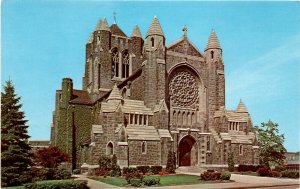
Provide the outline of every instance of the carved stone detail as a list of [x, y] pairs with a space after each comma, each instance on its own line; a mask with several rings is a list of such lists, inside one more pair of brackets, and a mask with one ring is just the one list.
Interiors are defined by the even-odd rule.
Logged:
[[169, 92], [171, 101], [180, 107], [184, 107], [191, 106], [197, 102], [199, 90], [198, 92], [198, 84], [196, 79], [191, 73], [184, 71], [181, 72], [177, 73], [171, 80], [169, 86]]

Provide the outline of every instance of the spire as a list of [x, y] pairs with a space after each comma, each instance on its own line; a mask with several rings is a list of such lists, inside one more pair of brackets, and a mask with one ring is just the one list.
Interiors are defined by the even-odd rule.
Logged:
[[123, 100], [123, 99], [118, 88], [116, 84], [113, 86], [113, 88], [108, 98], [108, 100]]
[[186, 37], [187, 37], [187, 33], [188, 29], [187, 28], [185, 24], [182, 30], [183, 32], [183, 36]]
[[103, 30], [110, 31], [110, 29], [107, 22], [106, 18], [103, 19], [105, 20], [100, 20], [97, 26], [96, 30], [98, 31], [99, 30]]
[[157, 16], [155, 16], [149, 29], [147, 33], [147, 37], [150, 35], [157, 35], [164, 36], [164, 34], [160, 25], [159, 20], [155, 17]]
[[98, 23], [95, 30], [97, 31], [101, 29], [100, 28], [102, 24], [102, 20], [100, 19], [98, 22]]
[[212, 30], [208, 41], [207, 45], [205, 49], [205, 51], [209, 49], [221, 49], [221, 47], [219, 43], [219, 41], [216, 34], [214, 30]]
[[242, 113], [248, 113], [248, 111], [246, 107], [242, 101], [241, 99], [237, 107], [237, 112]]
[[142, 35], [138, 26], [139, 25], [135, 25], [133, 32], [131, 36], [132, 37], [137, 37], [142, 38]]

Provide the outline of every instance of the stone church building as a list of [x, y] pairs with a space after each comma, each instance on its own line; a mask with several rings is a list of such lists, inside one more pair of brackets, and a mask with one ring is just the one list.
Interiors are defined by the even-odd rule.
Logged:
[[100, 20], [90, 37], [86, 45], [86, 53], [85, 70], [82, 80], [82, 89], [73, 89], [72, 78], [63, 78], [61, 90], [56, 90], [56, 101], [51, 130], [51, 145], [57, 146], [70, 155], [73, 168], [80, 167], [83, 163], [98, 164], [99, 156], [116, 154], [120, 166], [153, 165], [166, 165], [169, 150], [176, 152], [177, 166], [201, 166], [209, 164], [227, 164], [228, 155], [233, 152], [235, 164], [258, 164], [258, 147], [250, 116], [244, 103], [240, 101], [235, 110], [225, 110], [225, 86], [224, 63], [222, 57], [222, 49], [214, 30], [209, 36], [206, 48], [202, 52], [189, 40], [186, 27], [183, 28], [183, 36], [170, 45], [165, 44], [166, 37], [158, 20], [155, 16], [144, 39], [137, 25], [134, 28], [131, 36], [127, 36], [116, 23], [109, 26], [106, 19]]

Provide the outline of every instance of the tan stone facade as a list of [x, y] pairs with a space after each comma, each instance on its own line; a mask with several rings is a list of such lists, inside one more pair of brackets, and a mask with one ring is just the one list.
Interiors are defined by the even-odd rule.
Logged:
[[[136, 25], [130, 38], [114, 23], [109, 27], [105, 19], [100, 21], [86, 45], [86, 58], [85, 71], [83, 79], [83, 89], [75, 94], [71, 84], [68, 85], [69, 80], [64, 80], [62, 90], [57, 92], [62, 98], [57, 97], [56, 107], [51, 132], [51, 144], [60, 146], [72, 155], [75, 167], [83, 163], [97, 164], [100, 155], [117, 155], [120, 166], [149, 165], [166, 165], [168, 150], [176, 151], [177, 158], [177, 165], [182, 166], [212, 164], [227, 164], [228, 153], [233, 153], [236, 164], [258, 164], [258, 147], [250, 115], [242, 101], [238, 105], [237, 110], [225, 110], [225, 85], [224, 64], [222, 58], [222, 50], [215, 32], [213, 30], [203, 53], [188, 39], [186, 27], [182, 37], [170, 45], [165, 45], [165, 36], [157, 18], [154, 18], [144, 40]], [[68, 137], [73, 141], [57, 142], [57, 138]], [[64, 135], [57, 131], [72, 127], [73, 123], [73, 127]], [[66, 115], [73, 115], [71, 124]], [[85, 122], [81, 122], [82, 117], [89, 119]], [[80, 118], [76, 118], [76, 114], [80, 114]], [[69, 87], [64, 87], [64, 81]], [[87, 112], [77, 112], [76, 109]], [[83, 132], [85, 136], [81, 136]]]

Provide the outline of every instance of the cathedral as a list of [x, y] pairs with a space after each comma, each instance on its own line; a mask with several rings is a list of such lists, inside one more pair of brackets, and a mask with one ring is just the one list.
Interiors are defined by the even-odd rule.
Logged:
[[78, 168], [84, 163], [91, 165], [97, 165], [100, 156], [116, 154], [119, 166], [156, 165], [166, 165], [169, 150], [176, 152], [176, 162], [177, 166], [225, 165], [230, 154], [232, 154], [236, 164], [258, 164], [258, 144], [250, 115], [244, 103], [240, 101], [235, 110], [225, 110], [225, 86], [224, 63], [222, 57], [222, 50], [215, 31], [211, 31], [206, 47], [202, 53], [189, 39], [186, 26], [184, 27], [182, 37], [169, 45], [165, 44], [166, 37], [158, 20], [155, 16], [144, 39], [137, 25], [134, 28], [131, 36], [127, 36], [115, 22], [109, 26], [106, 19], [100, 20], [95, 29], [91, 34], [86, 44], [86, 50], [85, 71], [82, 78], [82, 89], [74, 89], [72, 78], [63, 78], [61, 90], [56, 91], [55, 109], [51, 126], [51, 146], [57, 146], [69, 155], [72, 161], [72, 169]]

